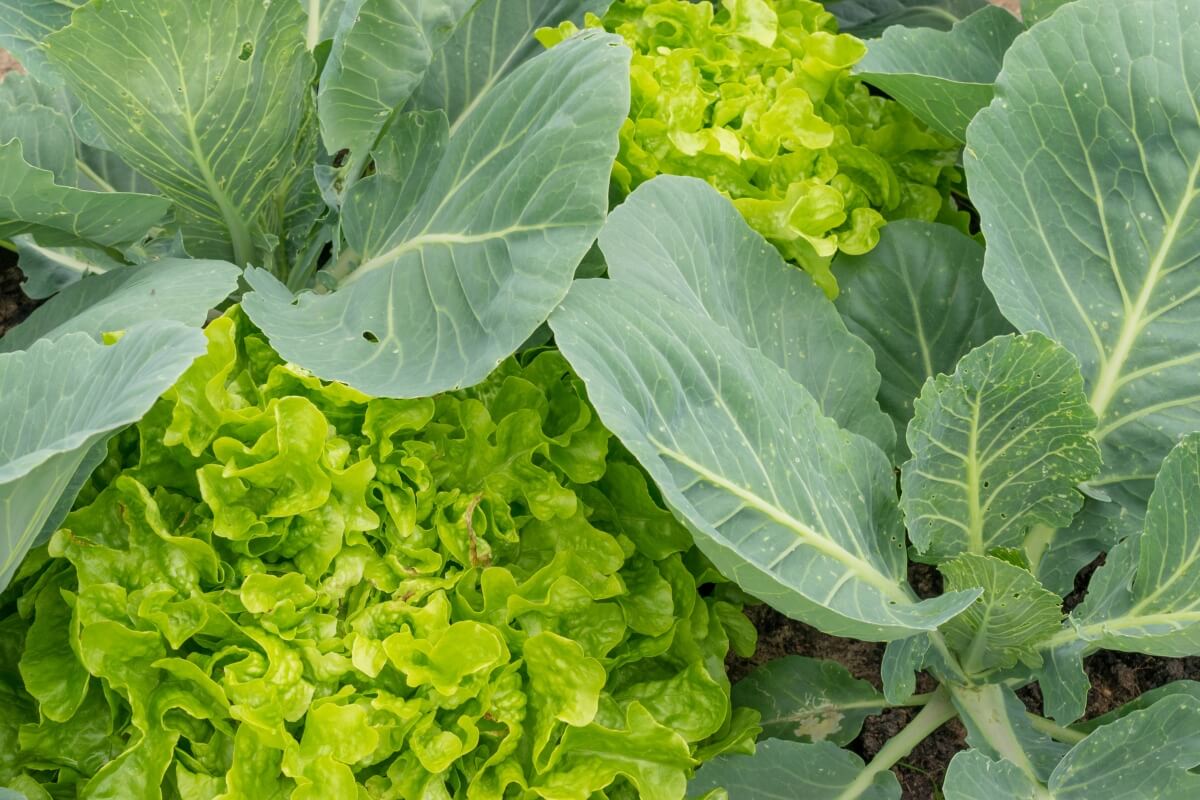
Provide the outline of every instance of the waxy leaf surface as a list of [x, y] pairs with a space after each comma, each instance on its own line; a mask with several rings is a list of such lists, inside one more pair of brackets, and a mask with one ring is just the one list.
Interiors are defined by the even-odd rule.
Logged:
[[1163, 458], [1182, 435], [1200, 428], [1200, 209], [1200, 107], [1195, 88], [1200, 82], [1200, 14], [1193, 0], [1080, 0], [1065, 6], [1014, 42], [996, 85], [996, 98], [969, 127], [965, 160], [969, 183], [988, 243], [984, 274], [1002, 312], [1022, 331], [1042, 331], [1079, 358], [1090, 403], [1099, 421], [1096, 436], [1102, 447], [1104, 468], [1091, 485], [1123, 503], [1143, 506]]
[[[638, 274], [606, 252], [613, 280], [580, 280], [550, 321], [558, 344], [585, 382], [602, 419], [655, 478], [668, 504], [689, 524], [702, 550], [744, 589], [782, 611], [834, 634], [874, 640], [901, 638], [932, 629], [962, 610], [978, 594], [974, 591], [918, 602], [905, 582], [905, 550], [889, 460], [875, 444], [843, 429], [823, 414], [811, 394], [765, 354], [725, 327], [729, 318], [716, 318], [692, 297], [659, 291], [627, 276]], [[696, 206], [691, 201], [684, 206], [645, 208], [641, 218], [649, 231], [662, 230], [667, 241], [674, 237], [675, 219]], [[740, 271], [735, 239], [717, 263], [736, 273]], [[694, 182], [695, 202], [714, 191]]]
[[445, 142], [431, 136], [411, 163], [430, 166], [431, 149], [441, 153], [419, 194], [386, 171], [359, 182], [348, 197], [342, 218], [349, 242], [362, 259], [337, 292], [321, 295], [306, 293], [297, 299], [266, 272], [252, 269], [246, 276], [254, 291], [245, 298], [243, 307], [282, 355], [327, 379], [338, 379], [376, 396], [418, 397], [479, 382], [533, 332], [568, 290], [575, 268], [592, 242], [607, 212], [608, 178], [617, 148], [617, 131], [628, 109], [628, 52], [615, 37], [588, 32], [524, 64], [486, 95]]
[[893, 418], [897, 431], [897, 449], [902, 461], [909, 455], [904, 433], [913, 415], [913, 403], [928, 379], [953, 372], [961, 357], [993, 337], [1013, 330], [997, 309], [982, 277], [984, 248], [975, 240], [946, 225], [902, 220], [889, 223], [882, 231], [878, 246], [863, 256], [839, 255], [834, 266], [841, 290], [836, 303], [849, 331], [865, 341], [875, 353], [875, 364], [882, 377], [878, 398], [881, 408]]
[[996, 6], [989, 6], [958, 22], [949, 31], [893, 26], [869, 46], [866, 57], [856, 66], [856, 71], [865, 81], [882, 89], [937, 131], [961, 141], [965, 140], [967, 126], [978, 111], [988, 105], [993, 97], [993, 83], [1001, 68], [1005, 51], [1025, 28], [1012, 14]]

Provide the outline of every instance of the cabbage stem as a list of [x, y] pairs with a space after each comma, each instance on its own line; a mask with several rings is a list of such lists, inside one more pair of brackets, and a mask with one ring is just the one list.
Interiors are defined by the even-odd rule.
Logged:
[[837, 800], [852, 800], [861, 796], [872, 787], [875, 779], [879, 774], [889, 769], [909, 754], [925, 739], [944, 724], [956, 716], [957, 712], [945, 687], [940, 687], [931, 696], [922, 709], [905, 728], [887, 742], [858, 776], [838, 796]]

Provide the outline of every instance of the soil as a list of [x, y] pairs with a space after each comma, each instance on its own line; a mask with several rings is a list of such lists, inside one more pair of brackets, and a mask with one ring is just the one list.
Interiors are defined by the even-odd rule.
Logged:
[[0, 248], [0, 336], [27, 317], [39, 303], [27, 297], [21, 289], [22, 275], [16, 265], [16, 255], [7, 250]]
[[[732, 659], [729, 664], [731, 680], [736, 681], [760, 664], [789, 654], [828, 659], [841, 663], [855, 676], [881, 689], [879, 674], [884, 645], [832, 637], [802, 623], [787, 618], [765, 605], [747, 610], [759, 633], [758, 647], [752, 659]], [[1171, 659], [1102, 650], [1084, 661], [1092, 686], [1087, 702], [1086, 719], [1092, 719], [1116, 708], [1152, 689], [1180, 679], [1200, 680], [1200, 657]], [[966, 748], [966, 731], [959, 721], [952, 720], [929, 737], [893, 769], [901, 785], [903, 800], [941, 800], [940, 787], [948, 764], [956, 753]], [[860, 735], [849, 747], [868, 762], [888, 740], [906, 726], [919, 709], [890, 709], [867, 719]], [[940, 575], [930, 567], [912, 563], [909, 578], [918, 595], [926, 597], [940, 593]], [[1103, 561], [1103, 555], [1078, 574], [1075, 591], [1063, 602], [1068, 611], [1080, 602], [1092, 573]], [[1042, 713], [1042, 696], [1036, 683], [1017, 692], [1032, 712]], [[937, 684], [926, 674], [919, 675], [918, 692], [932, 691]]]

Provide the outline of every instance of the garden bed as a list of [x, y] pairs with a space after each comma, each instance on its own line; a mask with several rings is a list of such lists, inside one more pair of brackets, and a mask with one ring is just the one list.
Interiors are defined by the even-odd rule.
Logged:
[[0, 35], [29, 67], [0, 86], [0, 700], [0, 794], [180, 797], [532, 797], [679, 800], [1085, 797], [1187, 796], [1200, 757], [1200, 377], [1200, 226], [1200, 119], [1194, 117], [1200, 18], [1190, 0], [829, 0], [472, 0], [423, 4], [419, 16], [390, 0], [289, 3], [253, 0], [100, 0], [0, 20]]
[[[767, 606], [756, 606], [747, 611], [759, 634], [758, 650], [751, 659], [731, 657], [728, 664], [731, 679], [736, 681], [758, 666], [790, 654], [833, 660], [845, 666], [852, 675], [881, 689], [879, 677], [884, 648], [883, 644], [833, 637], [782, 615]], [[1180, 680], [1200, 680], [1200, 657], [1162, 658], [1133, 653], [1102, 651], [1089, 657], [1084, 664], [1092, 687], [1088, 693], [1086, 719], [1094, 719], [1115, 710], [1150, 690]], [[957, 720], [952, 720], [915, 748], [909, 756], [892, 768], [903, 790], [903, 800], [927, 800], [938, 796], [946, 770], [953, 756], [967, 748], [965, 727]], [[868, 761], [912, 720], [918, 710], [907, 708], [894, 708], [866, 719], [861, 735], [849, 746]], [[940, 590], [940, 575], [916, 563], [910, 569], [910, 582], [929, 596]], [[1042, 696], [1035, 685], [1018, 693], [1030, 711], [1042, 715]], [[1076, 582], [1078, 591], [1066, 601], [1072, 607], [1078, 603], [1097, 563], [1082, 571]], [[931, 691], [934, 682], [926, 675], [918, 682], [918, 692]]]
[[[747, 612], [758, 633], [758, 646], [752, 658], [728, 657], [729, 678], [736, 682], [756, 667], [789, 654], [832, 660], [844, 665], [852, 675], [880, 688], [879, 674], [884, 648], [882, 644], [829, 636], [812, 627], [787, 618], [765, 605], [751, 607]], [[1103, 650], [1084, 661], [1091, 686], [1088, 696], [1086, 719], [1093, 719], [1114, 710], [1150, 690], [1178, 680], [1200, 680], [1200, 657], [1172, 659]], [[967, 747], [965, 728], [954, 719], [922, 743], [893, 769], [901, 785], [904, 800], [925, 800], [936, 797], [951, 759]], [[39, 303], [26, 297], [20, 289], [21, 276], [13, 253], [0, 250], [0, 335], [25, 318]], [[916, 709], [894, 708], [866, 719], [862, 732], [849, 747], [869, 762], [884, 744], [903, 729], [916, 714]], [[910, 567], [910, 582], [926, 597], [940, 592], [940, 575], [916, 563]], [[1041, 695], [1035, 686], [1018, 693], [1032, 712], [1042, 714]], [[1079, 591], [1066, 601], [1070, 608], [1077, 604], [1096, 565], [1082, 571], [1076, 582]], [[934, 681], [922, 675], [917, 691], [930, 691]]]

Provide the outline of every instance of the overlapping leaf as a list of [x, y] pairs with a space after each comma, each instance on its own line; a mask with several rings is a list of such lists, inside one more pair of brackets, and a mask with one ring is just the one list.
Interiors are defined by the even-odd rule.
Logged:
[[105, 250], [98, 247], [85, 245], [52, 247], [39, 244], [33, 234], [22, 234], [13, 238], [12, 243], [18, 254], [18, 265], [25, 279], [22, 284], [22, 291], [31, 298], [38, 299], [47, 298], [87, 276], [103, 275], [111, 270], [120, 268], [122, 264]]
[[1039, 786], [1017, 766], [1008, 760], [993, 760], [979, 750], [969, 750], [956, 754], [951, 761], [942, 788], [946, 800], [995, 800], [1000, 797], [1010, 800], [1039, 800]]
[[51, 172], [56, 182], [68, 186], [77, 185], [78, 173], [76, 161], [75, 139], [69, 120], [63, 111], [35, 100], [31, 102], [22, 97], [21, 84], [30, 85], [33, 79], [19, 75], [12, 83], [16, 85], [9, 92], [7, 80], [0, 84], [0, 143], [18, 139], [22, 145], [22, 157], [31, 165]]
[[1175, 681], [1147, 691], [1121, 706], [1098, 717], [1080, 722], [1074, 726], [1075, 729], [1089, 733], [1118, 720], [1128, 716], [1133, 712], [1150, 708], [1167, 696], [1180, 695], [1200, 701], [1200, 682], [1185, 679]]
[[305, 32], [306, 43], [309, 50], [315, 50], [318, 45], [334, 38], [341, 23], [343, 12], [347, 5], [348, 0], [297, 0], [305, 10], [307, 17]]
[[1066, 4], [1072, 0], [1021, 0], [1021, 9], [1023, 22], [1030, 26], [1048, 17], [1062, 6]]
[[297, 300], [281, 285], [259, 270], [247, 274], [255, 293], [246, 296], [244, 307], [284, 356], [326, 378], [342, 380], [370, 394], [414, 397], [478, 382], [532, 333], [568, 289], [576, 266], [593, 240], [606, 213], [608, 177], [617, 147], [617, 132], [628, 108], [628, 51], [612, 36], [588, 32], [519, 67], [477, 104], [446, 143], [429, 140], [415, 159], [426, 166], [438, 149], [442, 154], [418, 196], [386, 172], [357, 183], [342, 215], [349, 245], [361, 254], [361, 262], [340, 290], [330, 295], [304, 294]]
[[1068, 526], [1060, 531], [1053, 531], [1042, 525], [1025, 538], [1025, 554], [1038, 581], [1048, 589], [1064, 597], [1073, 590], [1076, 575], [1100, 554], [1110, 550], [1139, 527], [1132, 514], [1115, 503], [1108, 503], [1089, 498]]
[[1200, 71], [1194, 43], [1200, 36], [1200, 18], [1190, 0], [1079, 0], [1065, 6], [1013, 43], [998, 81], [995, 102], [977, 116], [969, 129], [965, 168], [988, 243], [984, 275], [1003, 313], [1022, 331], [1044, 331], [1080, 360], [1104, 456], [1104, 468], [1092, 485], [1125, 503], [1143, 505], [1163, 458], [1180, 436], [1200, 427], [1200, 261], [1200, 118], [1195, 93]]
[[869, 348], [851, 334], [825, 296], [807, 275], [787, 266], [774, 247], [752, 230], [728, 200], [697, 179], [665, 175], [638, 188], [610, 217], [599, 239], [611, 276], [630, 285], [638, 284], [695, 310], [751, 349], [760, 351], [787, 372], [817, 400], [821, 412], [847, 429], [871, 440], [889, 454], [894, 444], [893, 427], [874, 399], [881, 383]]
[[919, 28], [892, 27], [870, 45], [866, 56], [855, 68], [863, 79], [887, 92], [933, 128], [960, 141], [965, 140], [967, 126], [978, 111], [993, 100], [993, 84], [1001, 68], [1005, 51], [1025, 28], [1012, 14], [996, 6], [988, 6], [958, 22], [948, 31]]
[[121, 267], [111, 272], [75, 283], [33, 312], [25, 321], [8, 331], [0, 341], [0, 353], [28, 349], [38, 340], [60, 338], [70, 333], [85, 332], [96, 338], [102, 333], [125, 330], [136, 324], [153, 319], [172, 320], [195, 327], [202, 327], [210, 309], [220, 304], [236, 289], [240, 271], [226, 262], [196, 260], [167, 259], [146, 265]]
[[973, 239], [945, 225], [903, 220], [887, 224], [875, 249], [861, 256], [840, 255], [834, 265], [841, 290], [836, 305], [850, 331], [871, 346], [882, 380], [879, 390], [880, 407], [892, 417], [898, 433], [898, 456], [908, 456], [904, 433], [913, 415], [913, 402], [928, 379], [953, 371], [961, 356], [995, 336], [1010, 332], [1012, 328], [1000, 314], [982, 279], [983, 247]]
[[898, 800], [900, 793], [899, 782], [891, 771], [885, 770], [875, 776], [873, 781], [851, 795], [843, 795], [863, 772], [864, 764], [859, 756], [827, 742], [806, 744], [787, 740], [771, 739], [759, 744], [753, 756], [730, 755], [719, 758], [701, 768], [688, 787], [688, 798], [711, 798], [724, 796], [731, 800], [747, 798], [791, 798], [802, 797], [808, 800], [834, 800], [846, 796], [867, 800]]
[[439, 109], [445, 112], [454, 129], [511, 72], [541, 51], [541, 46], [532, 36], [541, 27], [554, 26], [568, 19], [580, 25], [586, 12], [602, 14], [612, 0], [480, 0], [457, 28], [449, 41], [435, 54], [428, 70], [413, 98], [412, 106], [419, 110]]
[[[114, 431], [137, 420], [205, 348], [201, 332], [169, 321], [139, 325], [114, 346], [103, 346], [84, 333], [74, 333], [55, 340], [41, 340], [25, 351], [0, 355], [0, 533], [0, 586], [5, 586], [92, 446]], [[37, 410], [36, 420], [28, 417], [31, 408]]]
[[[19, 126], [40, 136], [50, 136], [60, 141], [71, 140], [68, 150], [74, 157], [74, 175], [69, 171], [63, 175], [48, 164], [41, 162], [27, 147], [25, 155], [31, 164], [51, 170], [63, 182], [93, 191], [124, 192], [151, 194], [156, 192], [154, 185], [134, 171], [112, 151], [108, 150], [91, 116], [65, 87], [53, 85], [30, 74], [9, 72], [0, 83], [0, 108], [5, 109], [6, 124]], [[31, 125], [22, 118], [31, 112], [39, 117], [36, 127]], [[24, 139], [22, 132], [15, 132], [16, 137]], [[0, 133], [0, 142], [7, 137]]]
[[48, 64], [40, 45], [47, 35], [67, 25], [74, 8], [81, 4], [73, 0], [0, 0], [0, 46], [16, 55], [26, 69], [44, 81], [51, 82], [55, 80], [53, 70]]
[[1033, 728], [1024, 704], [1009, 687], [995, 683], [957, 688], [953, 694], [954, 703], [967, 730], [967, 742], [993, 760], [1006, 760], [1015, 765], [1029, 780], [1047, 781], [1069, 748]]
[[[977, 592], [953, 594], [918, 603], [906, 585], [904, 540], [888, 458], [870, 441], [846, 431], [824, 415], [808, 391], [758, 349], [748, 347], [690, 298], [683, 300], [623, 277], [637, 272], [607, 256], [614, 280], [580, 280], [550, 321], [560, 347], [584, 380], [602, 419], [655, 477], [668, 503], [690, 525], [705, 553], [743, 588], [787, 613], [832, 633], [874, 640], [901, 638], [933, 628], [961, 611]], [[694, 204], [643, 209], [642, 220], [648, 231], [672, 231], [675, 215], [690, 212]], [[739, 272], [735, 240], [715, 263]], [[694, 183], [696, 193], [713, 191]]]
[[392, 113], [406, 102], [425, 75], [430, 64], [459, 21], [475, 0], [352, 0], [345, 6], [329, 58], [321, 76], [317, 103], [323, 141], [330, 154], [346, 149], [364, 160]]
[[1200, 434], [1191, 434], [1169, 453], [1155, 484], [1146, 515], [1144, 533], [1127, 539], [1111, 551], [1105, 564], [1094, 574], [1085, 602], [1071, 615], [1075, 628], [1060, 637], [1065, 644], [1077, 638], [1097, 647], [1167, 656], [1188, 656], [1200, 651]]
[[[0, 84], [0, 144], [17, 139], [21, 150], [7, 159], [12, 181], [4, 212], [0, 212], [0, 235], [10, 236], [19, 253], [26, 294], [36, 298], [46, 297], [86, 274], [104, 272], [118, 263], [97, 244], [125, 245], [160, 223], [169, 206], [165, 200], [146, 198], [157, 191], [112, 153], [84, 141], [81, 132], [90, 133], [91, 119], [64, 87], [50, 85], [28, 74], [9, 73]], [[53, 218], [48, 217], [47, 201], [52, 194], [64, 212]], [[40, 169], [51, 172], [54, 188], [47, 189]], [[88, 242], [86, 233], [98, 238]], [[110, 233], [106, 225], [118, 229]]]
[[1145, 710], [1137, 711], [1098, 729], [1065, 754], [1043, 788], [1010, 762], [992, 761], [978, 751], [960, 754], [951, 761], [944, 788], [947, 800], [993, 800], [998, 797], [1034, 800], [1048, 797], [1057, 800], [1123, 800], [1131, 797], [1188, 798], [1200, 793], [1200, 776], [1189, 770], [1200, 764], [1200, 701], [1185, 695], [1169, 695]]
[[152, 195], [117, 192], [97, 192], [57, 183], [52, 172], [32, 165], [25, 159], [21, 139], [0, 143], [0, 238], [9, 238], [26, 233], [62, 242], [83, 241], [109, 246], [134, 242], [166, 214], [170, 206], [164, 198]]
[[894, 26], [948, 30], [954, 23], [987, 6], [987, 0], [926, 0], [915, 2], [908, 0], [834, 0], [827, 5], [829, 9], [838, 19], [841, 30], [865, 39], [878, 36], [888, 28]]

